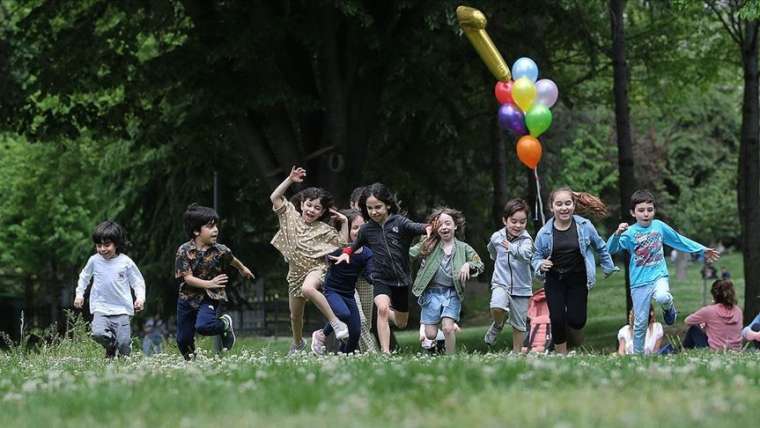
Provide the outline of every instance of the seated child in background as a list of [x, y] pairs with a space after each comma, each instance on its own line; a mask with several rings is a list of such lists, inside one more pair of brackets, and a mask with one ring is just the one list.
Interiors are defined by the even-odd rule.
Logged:
[[703, 307], [685, 319], [685, 323], [690, 326], [682, 343], [685, 348], [697, 348], [708, 347], [713, 350], [741, 350], [743, 316], [742, 311], [737, 307], [734, 288], [731, 280], [717, 280], [712, 284], [711, 291], [714, 303]]
[[[644, 354], [657, 354], [660, 349], [663, 336], [663, 328], [661, 324], [656, 321], [654, 307], [650, 305], [649, 315], [644, 347]], [[628, 355], [633, 354], [633, 335], [634, 315], [633, 310], [629, 311], [628, 324], [622, 327], [617, 334], [619, 344], [618, 349], [618, 355]]]

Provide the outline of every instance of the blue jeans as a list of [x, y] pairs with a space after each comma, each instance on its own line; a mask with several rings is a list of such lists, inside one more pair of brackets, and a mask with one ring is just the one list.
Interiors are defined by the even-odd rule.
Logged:
[[208, 336], [214, 336], [222, 334], [225, 329], [225, 324], [219, 317], [219, 301], [213, 300], [206, 296], [197, 308], [188, 300], [182, 299], [177, 299], [177, 331], [176, 338], [179, 349], [185, 359], [189, 359], [191, 354], [195, 353], [195, 347], [194, 336], [196, 332], [201, 335]]
[[669, 283], [667, 277], [661, 277], [651, 283], [636, 287], [631, 287], [631, 294], [634, 314], [633, 349], [634, 354], [643, 354], [647, 329], [649, 324], [649, 311], [652, 298], [666, 310], [671, 308], [674, 299], [669, 291]]
[[[361, 319], [358, 307], [353, 293], [349, 294], [344, 294], [326, 287], [324, 295], [334, 313], [337, 318], [347, 324], [349, 333], [349, 339], [342, 344], [339, 350], [344, 353], [352, 353], [357, 349], [361, 332]], [[333, 333], [333, 328], [328, 322], [323, 329], [325, 336]]]
[[687, 332], [682, 343], [683, 347], [687, 349], [704, 348], [709, 348], [708, 336], [706, 334], [700, 327], [696, 325], [691, 325]]

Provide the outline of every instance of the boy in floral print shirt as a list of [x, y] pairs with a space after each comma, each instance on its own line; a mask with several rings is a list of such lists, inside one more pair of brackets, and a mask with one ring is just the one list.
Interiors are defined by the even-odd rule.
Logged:
[[191, 204], [184, 214], [185, 231], [191, 239], [178, 248], [175, 261], [175, 277], [180, 280], [177, 307], [177, 343], [180, 351], [185, 359], [190, 360], [195, 352], [194, 333], [209, 336], [221, 335], [223, 348], [229, 350], [236, 343], [231, 317], [226, 314], [219, 316], [219, 302], [227, 300], [225, 289], [229, 277], [224, 273], [229, 266], [236, 267], [244, 278], [253, 278], [252, 272], [234, 256], [229, 248], [217, 242], [219, 217], [212, 208]]

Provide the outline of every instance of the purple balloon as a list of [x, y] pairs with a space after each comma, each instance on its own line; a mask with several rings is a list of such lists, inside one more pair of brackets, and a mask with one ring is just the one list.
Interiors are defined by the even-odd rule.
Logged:
[[558, 89], [555, 83], [548, 79], [542, 79], [536, 82], [536, 86], [537, 94], [535, 102], [537, 104], [542, 104], [549, 108], [553, 106], [556, 102], [558, 98]]
[[520, 109], [511, 103], [506, 103], [501, 105], [498, 111], [498, 122], [501, 129], [506, 131], [510, 131], [519, 137], [528, 134], [524, 119], [524, 115]]

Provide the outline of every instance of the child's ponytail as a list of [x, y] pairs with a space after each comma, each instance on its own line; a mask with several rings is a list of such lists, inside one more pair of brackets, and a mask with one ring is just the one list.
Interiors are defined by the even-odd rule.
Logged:
[[585, 192], [571, 192], [576, 206], [576, 210], [584, 214], [589, 215], [598, 219], [605, 218], [608, 214], [608, 208], [600, 198]]
[[559, 192], [566, 192], [570, 194], [575, 206], [575, 211], [581, 214], [588, 215], [598, 219], [608, 216], [608, 211], [607, 207], [602, 200], [595, 196], [585, 192], [575, 192], [570, 187], [564, 186], [552, 191], [550, 195], [550, 204], [553, 205], [555, 197]]

